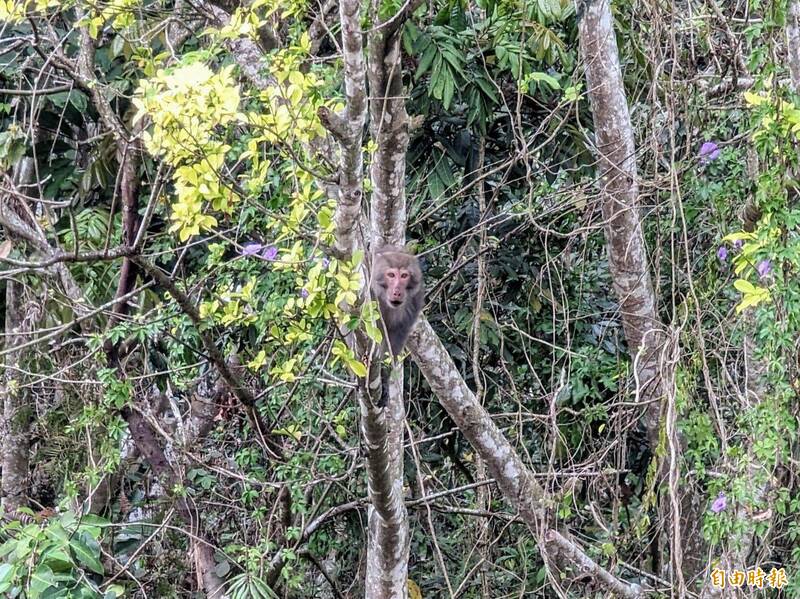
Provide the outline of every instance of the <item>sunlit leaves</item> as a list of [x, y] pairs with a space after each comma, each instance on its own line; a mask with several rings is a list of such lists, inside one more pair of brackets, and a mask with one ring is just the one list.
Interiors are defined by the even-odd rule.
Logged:
[[341, 362], [354, 374], [359, 377], [365, 377], [367, 373], [365, 365], [355, 357], [354, 351], [340, 340], [335, 340], [332, 350], [333, 358], [333, 363]]
[[0, 22], [17, 23], [21, 22], [28, 16], [32, 16], [36, 13], [41, 13], [45, 12], [49, 9], [62, 5], [62, 8], [68, 7], [70, 3], [57, 0], [0, 0]]
[[264, 366], [266, 362], [266, 351], [262, 349], [258, 353], [247, 365], [251, 370], [256, 371], [260, 370]]
[[172, 206], [173, 212], [171, 217], [174, 222], [170, 228], [170, 232], [178, 231], [178, 236], [181, 241], [185, 241], [191, 237], [200, 233], [201, 229], [209, 229], [217, 224], [216, 220], [212, 215], [204, 214], [202, 204], [189, 198], [184, 198], [177, 201]]
[[742, 299], [736, 308], [737, 314], [748, 308], [770, 300], [770, 294], [768, 289], [761, 287], [757, 287], [748, 281], [743, 279], [737, 279], [734, 283], [734, 287], [742, 293]]
[[256, 318], [253, 307], [253, 291], [255, 284], [255, 280], [251, 279], [239, 290], [229, 289], [220, 293], [216, 299], [210, 301], [202, 302], [200, 306], [200, 314], [202, 318], [211, 318], [217, 320], [220, 324], [228, 325], [234, 324], [245, 325], [255, 322]]
[[769, 150], [775, 154], [779, 148], [770, 141], [776, 138], [795, 138], [800, 132], [800, 110], [792, 101], [764, 92], [757, 93], [751, 92], [744, 92], [743, 96], [747, 104], [753, 108], [758, 116], [758, 126], [753, 135], [753, 140], [762, 152]]
[[226, 67], [216, 74], [205, 64], [197, 62], [167, 70], [159, 70], [153, 79], [144, 81], [133, 101], [138, 110], [136, 121], [148, 114], [153, 124], [152, 131], [143, 135], [149, 150], [157, 155], [163, 155], [167, 161], [175, 165], [194, 158], [211, 144], [216, 147], [214, 129], [220, 125], [226, 125], [237, 118], [240, 99], [238, 87], [232, 79], [232, 67]]
[[303, 433], [301, 428], [296, 424], [292, 423], [284, 427], [272, 430], [273, 434], [283, 435], [291, 438], [298, 442], [302, 439]]
[[243, 119], [238, 112], [240, 99], [238, 87], [232, 79], [232, 67], [225, 67], [217, 74], [201, 62], [194, 62], [169, 70], [159, 70], [154, 78], [142, 83], [134, 103], [138, 107], [137, 120], [149, 115], [153, 129], [143, 135], [147, 147], [153, 154], [163, 156], [165, 161], [176, 167], [173, 177], [177, 198], [172, 207], [172, 226], [169, 231], [178, 233], [180, 240], [184, 241], [206, 229], [216, 226], [217, 219], [206, 212], [205, 206], [210, 203], [213, 209], [229, 214], [238, 197], [221, 182], [221, 173], [229, 147], [216, 134], [217, 127]]
[[[274, 55], [270, 64], [270, 71], [276, 83], [260, 93], [260, 98], [266, 107], [265, 111], [249, 113], [248, 117], [250, 124], [261, 132], [263, 142], [278, 143], [290, 146], [295, 143], [306, 144], [326, 133], [317, 115], [318, 109], [326, 103], [320, 93], [323, 81], [312, 72], [304, 73], [301, 69], [307, 40], [301, 39], [300, 43], [287, 49], [282, 49]], [[335, 111], [341, 110], [341, 105], [330, 106]]]
[[5, 131], [0, 132], [0, 168], [7, 169], [18, 162], [25, 152], [25, 136], [18, 126], [13, 124]]
[[380, 314], [377, 302], [372, 301], [370, 302], [365, 302], [361, 311], [361, 318], [365, 331], [371, 340], [375, 341], [377, 343], [381, 343], [383, 338], [383, 331], [379, 322]]
[[[733, 259], [734, 273], [740, 276], [748, 271], [759, 274], [758, 263], [758, 257], [763, 253], [764, 241], [758, 239], [758, 236], [752, 233], [742, 231], [727, 235], [723, 238], [723, 242], [731, 242], [738, 249]], [[763, 302], [770, 301], [770, 293], [767, 288], [754, 285], [744, 278], [739, 278], [734, 282], [734, 286], [742, 295], [742, 299], [736, 308], [737, 314], [750, 307], [754, 307]]]
[[296, 371], [298, 364], [298, 357], [292, 357], [277, 365], [272, 369], [271, 369], [269, 373], [285, 383], [293, 383], [296, 379]]
[[99, 3], [87, 3], [91, 10], [78, 25], [86, 26], [90, 36], [94, 39], [97, 39], [103, 26], [107, 24], [118, 30], [132, 26], [136, 19], [136, 15], [134, 9], [140, 5], [140, 0], [106, 0], [105, 2]]

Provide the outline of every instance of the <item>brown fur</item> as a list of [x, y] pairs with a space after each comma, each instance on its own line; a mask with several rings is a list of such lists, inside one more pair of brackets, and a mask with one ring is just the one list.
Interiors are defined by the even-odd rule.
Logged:
[[374, 295], [378, 301], [382, 318], [385, 324], [392, 354], [396, 356], [400, 354], [424, 304], [424, 291], [421, 272], [417, 258], [405, 250], [387, 246], [377, 251], [374, 257], [371, 287]]

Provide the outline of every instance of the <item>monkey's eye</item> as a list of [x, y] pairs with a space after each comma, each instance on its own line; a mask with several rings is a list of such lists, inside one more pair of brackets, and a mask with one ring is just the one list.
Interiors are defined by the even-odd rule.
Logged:
[[386, 276], [389, 278], [394, 279], [396, 275], [395, 274], [395, 273], [390, 271], [386, 273]]
[[401, 274], [401, 279], [408, 279], [409, 275], [408, 273], [404, 272], [402, 273]]

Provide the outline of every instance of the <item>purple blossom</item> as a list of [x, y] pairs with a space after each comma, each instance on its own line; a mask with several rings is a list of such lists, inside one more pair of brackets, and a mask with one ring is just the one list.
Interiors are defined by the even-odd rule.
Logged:
[[262, 254], [263, 258], [268, 261], [273, 261], [277, 258], [278, 250], [275, 246], [270, 245], [265, 248]]
[[720, 261], [724, 262], [726, 261], [728, 256], [728, 252], [725, 246], [720, 246], [717, 252], [717, 257], [718, 257]]
[[756, 269], [758, 273], [760, 278], [763, 278], [768, 275], [771, 271], [771, 264], [770, 260], [766, 259], [758, 263]]
[[306, 299], [309, 295], [309, 293], [307, 289], [306, 288], [302, 288], [300, 292], [300, 296], [304, 299]]
[[253, 256], [258, 254], [262, 250], [264, 246], [260, 244], [256, 243], [246, 243], [240, 252], [242, 256]]
[[742, 248], [743, 246], [743, 240], [741, 239], [735, 239], [733, 243], [734, 248], [738, 250]]
[[710, 509], [713, 513], [717, 514], [721, 512], [726, 509], [727, 505], [727, 499], [724, 492], [720, 492], [717, 498], [713, 503]]
[[328, 258], [324, 257], [322, 259], [322, 267], [325, 269], [327, 269], [330, 263], [330, 261]]
[[716, 143], [708, 141], [703, 143], [700, 149], [699, 154], [699, 158], [702, 164], [706, 164], [709, 162], [718, 158], [720, 154], [720, 150]]

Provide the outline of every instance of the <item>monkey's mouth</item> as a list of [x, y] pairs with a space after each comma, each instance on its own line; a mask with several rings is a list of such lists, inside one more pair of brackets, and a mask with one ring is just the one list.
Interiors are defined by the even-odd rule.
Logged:
[[390, 300], [391, 305], [395, 307], [399, 307], [403, 304], [402, 300]]

